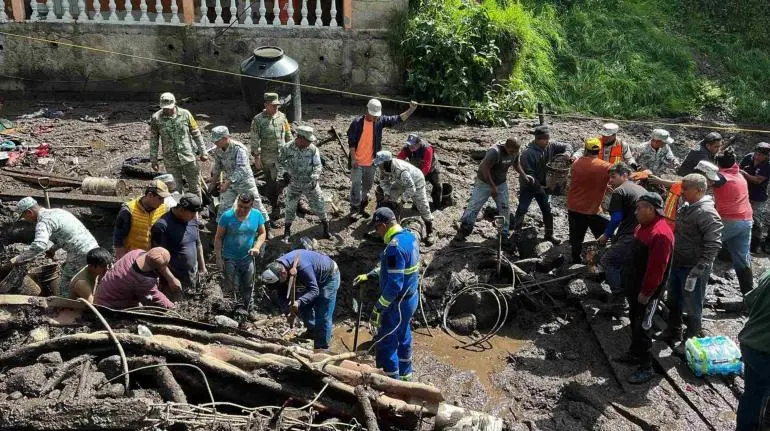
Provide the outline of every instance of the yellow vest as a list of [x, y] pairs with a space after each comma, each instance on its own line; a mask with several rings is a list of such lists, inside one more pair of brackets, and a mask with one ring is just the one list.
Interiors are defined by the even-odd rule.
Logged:
[[150, 246], [150, 230], [152, 225], [163, 215], [167, 212], [166, 204], [163, 204], [152, 212], [148, 213], [144, 210], [140, 203], [140, 197], [130, 201], [126, 204], [131, 214], [131, 227], [128, 235], [125, 240], [124, 245], [128, 251], [137, 249], [148, 250]]

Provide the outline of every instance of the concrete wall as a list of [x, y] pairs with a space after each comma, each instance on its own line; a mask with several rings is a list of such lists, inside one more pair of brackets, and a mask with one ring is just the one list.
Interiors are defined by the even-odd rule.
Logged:
[[384, 28], [387, 26], [389, 17], [396, 11], [401, 10], [406, 10], [408, 7], [409, 0], [352, 0], [352, 24], [353, 28], [365, 29]]
[[[176, 62], [237, 73], [241, 62], [250, 56], [253, 49], [263, 45], [277, 45], [300, 64], [302, 83], [335, 89], [372, 94], [398, 94], [402, 80], [402, 72], [391, 60], [384, 30], [350, 30], [326, 28], [232, 28], [214, 41], [221, 28], [182, 26], [79, 24], [9, 23], [1, 27], [7, 32]], [[0, 91], [65, 91], [107, 93], [154, 93], [172, 91], [220, 96], [240, 94], [240, 77], [164, 64], [151, 61], [84, 50], [52, 43], [38, 42], [0, 35]], [[311, 89], [303, 89], [303, 93], [319, 93]], [[387, 3], [379, 0], [359, 3]], [[13, 79], [6, 76], [20, 77], [26, 80]]]

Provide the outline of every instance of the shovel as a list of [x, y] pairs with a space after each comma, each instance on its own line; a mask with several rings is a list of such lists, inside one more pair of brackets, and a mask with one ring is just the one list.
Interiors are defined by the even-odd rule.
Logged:
[[358, 286], [359, 293], [358, 295], [358, 299], [353, 298], [353, 308], [354, 312], [357, 311], [357, 319], [354, 334], [353, 348], [352, 351], [354, 352], [357, 350], [360, 324], [361, 324], [363, 304], [363, 286]]
[[39, 186], [43, 189], [46, 206], [49, 210], [51, 208], [48, 189], [49, 189], [50, 185], [50, 178], [48, 177], [41, 177], [37, 179]]

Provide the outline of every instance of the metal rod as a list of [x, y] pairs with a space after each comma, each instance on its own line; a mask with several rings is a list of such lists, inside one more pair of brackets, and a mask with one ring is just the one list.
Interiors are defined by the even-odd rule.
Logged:
[[357, 350], [358, 344], [359, 329], [361, 324], [363, 304], [362, 302], [363, 298], [363, 286], [358, 286], [359, 293], [358, 298], [358, 311], [356, 325], [354, 333], [353, 349], [351, 350], [354, 352]]

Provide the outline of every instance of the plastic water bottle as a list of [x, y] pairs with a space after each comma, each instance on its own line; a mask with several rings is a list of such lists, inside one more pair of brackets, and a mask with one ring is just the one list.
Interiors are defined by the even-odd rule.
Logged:
[[691, 272], [688, 276], [685, 283], [684, 289], [688, 292], [693, 292], [697, 283], [699, 277]]
[[652, 327], [653, 319], [659, 300], [660, 299], [656, 299], [649, 301], [646, 308], [644, 317], [642, 323], [642, 329], [646, 331]]

